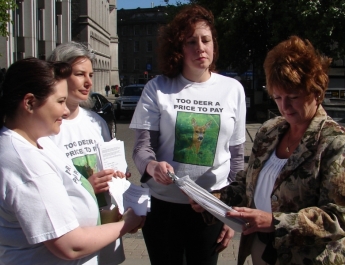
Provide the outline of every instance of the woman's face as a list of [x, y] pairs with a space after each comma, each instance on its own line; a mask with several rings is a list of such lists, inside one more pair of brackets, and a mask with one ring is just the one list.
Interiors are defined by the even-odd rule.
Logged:
[[195, 24], [195, 30], [187, 37], [183, 46], [184, 63], [183, 68], [183, 72], [184, 76], [188, 76], [190, 74], [194, 74], [200, 71], [205, 71], [205, 69], [208, 69], [213, 60], [214, 46], [212, 37], [212, 33], [209, 26], [203, 21], [200, 21]]
[[66, 100], [68, 95], [67, 82], [66, 80], [59, 80], [55, 85], [53, 94], [48, 97], [43, 104], [33, 108], [34, 113], [36, 118], [34, 125], [40, 135], [40, 137], [47, 136], [55, 134], [58, 134], [60, 130], [60, 126], [64, 117], [69, 115], [69, 111], [66, 105]]
[[287, 122], [293, 125], [297, 125], [302, 124], [309, 123], [314, 116], [317, 110], [318, 105], [315, 97], [310, 97], [304, 92], [287, 93], [281, 89], [273, 88], [273, 98], [275, 101], [282, 116], [286, 118]]
[[89, 94], [91, 90], [92, 84], [93, 71], [92, 64], [90, 60], [85, 58], [80, 58], [72, 64], [72, 72], [71, 76], [67, 79], [68, 89], [68, 103], [79, 103], [88, 99]]

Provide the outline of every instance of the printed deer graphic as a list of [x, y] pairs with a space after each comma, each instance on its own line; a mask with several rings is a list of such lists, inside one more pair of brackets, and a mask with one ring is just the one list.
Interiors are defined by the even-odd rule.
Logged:
[[206, 130], [209, 128], [212, 122], [213, 121], [208, 121], [205, 125], [201, 126], [199, 126], [196, 122], [194, 118], [192, 118], [191, 122], [193, 126], [193, 133], [192, 142], [190, 146], [189, 145], [189, 149], [191, 149], [195, 150], [195, 153], [198, 154], [202, 141], [203, 141]]

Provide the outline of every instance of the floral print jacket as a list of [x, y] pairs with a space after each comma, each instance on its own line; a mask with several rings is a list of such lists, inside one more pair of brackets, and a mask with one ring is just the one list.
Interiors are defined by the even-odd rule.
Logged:
[[[331, 119], [320, 104], [316, 114], [301, 140], [299, 145], [290, 157], [277, 178], [271, 196], [271, 202], [275, 228], [269, 244], [276, 251], [277, 257], [275, 264], [345, 264], [345, 129]], [[253, 205], [254, 193], [260, 171], [276, 147], [280, 139], [289, 126], [284, 117], [277, 117], [264, 123], [257, 133], [255, 138], [251, 155], [249, 159], [247, 169], [238, 173], [236, 177], [236, 181], [232, 183], [222, 191], [221, 199], [230, 206], [242, 206], [249, 207]], [[238, 264], [243, 264], [250, 251], [253, 234], [241, 238]]]

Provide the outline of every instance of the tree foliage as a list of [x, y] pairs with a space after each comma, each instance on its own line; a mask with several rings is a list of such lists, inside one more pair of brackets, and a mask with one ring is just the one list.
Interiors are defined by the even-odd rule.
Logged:
[[230, 65], [241, 74], [248, 69], [251, 64], [260, 72], [265, 56], [270, 49], [277, 44], [292, 35], [296, 35], [310, 40], [319, 51], [334, 59], [344, 58], [345, 52], [345, 0], [291, 0], [287, 1], [275, 0], [230, 0], [226, 1], [222, 0], [190, 0], [190, 3], [194, 3], [199, 4], [211, 10], [215, 17], [217, 31], [220, 48], [220, 58], [217, 64], [218, 68], [225, 69]]
[[7, 28], [8, 23], [11, 22], [12, 24], [11, 17], [9, 11], [16, 8], [16, 4], [15, 0], [0, 0], [0, 35], [6, 37], [9, 35]]

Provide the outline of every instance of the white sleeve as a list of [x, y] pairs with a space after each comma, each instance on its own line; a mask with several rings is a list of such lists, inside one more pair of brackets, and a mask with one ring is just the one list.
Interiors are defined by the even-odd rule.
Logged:
[[156, 87], [158, 86], [157, 81], [156, 83], [157, 78], [150, 81], [146, 84], [144, 88], [141, 96], [134, 113], [130, 126], [131, 129], [143, 129], [148, 130], [159, 131], [160, 117], [160, 111], [157, 100], [157, 92]]
[[[32, 181], [29, 181], [18, 186], [13, 190], [12, 199], [12, 203], [15, 214], [24, 232], [29, 243], [34, 244], [59, 237], [64, 234], [74, 229], [79, 226], [77, 219], [74, 213], [73, 208], [63, 183], [62, 179], [57, 176], [55, 172], [39, 176], [32, 178]], [[40, 162], [40, 167], [44, 167], [44, 163]]]
[[243, 86], [239, 85], [237, 96], [237, 105], [236, 118], [234, 126], [234, 130], [230, 140], [230, 146], [233, 146], [241, 144], [245, 142], [245, 138], [246, 118], [246, 107], [245, 96]]

